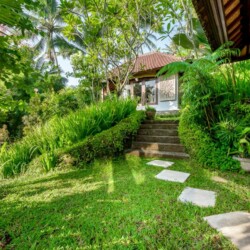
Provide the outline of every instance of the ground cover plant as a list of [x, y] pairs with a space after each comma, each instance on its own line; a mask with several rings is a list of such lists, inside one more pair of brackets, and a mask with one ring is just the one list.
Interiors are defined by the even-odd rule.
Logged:
[[162, 121], [169, 120], [174, 120], [178, 121], [180, 117], [180, 113], [171, 113], [167, 114], [156, 114], [155, 119], [156, 120]]
[[[51, 172], [45, 175], [37, 177], [31, 176], [24, 176], [14, 180], [10, 179], [1, 181], [0, 186], [0, 243], [9, 249], [131, 249], [236, 249], [229, 240], [213, 229], [202, 218], [206, 216], [233, 211], [250, 210], [250, 197], [249, 190], [250, 176], [228, 172], [224, 173], [202, 168], [192, 162], [185, 160], [176, 160], [174, 165], [169, 169], [187, 172], [191, 175], [185, 184], [157, 180], [154, 176], [162, 170], [157, 167], [149, 166], [145, 163], [151, 160], [132, 156], [117, 159], [98, 161], [81, 169], [73, 169]], [[188, 204], [177, 202], [177, 198], [186, 186], [209, 190], [217, 192], [217, 199], [215, 208], [202, 208]], [[218, 183], [210, 179], [213, 176], [220, 176], [227, 180], [227, 183]]]
[[5, 177], [12, 176], [25, 171], [28, 163], [34, 158], [45, 153], [49, 153], [49, 158], [56, 149], [67, 147], [82, 140], [88, 136], [96, 134], [115, 125], [115, 124], [135, 111], [136, 107], [136, 101], [128, 99], [126, 100], [120, 100], [116, 98], [112, 98], [102, 103], [97, 103], [96, 105], [92, 105], [84, 109], [73, 112], [63, 118], [57, 117], [53, 118], [42, 126], [35, 127], [21, 140], [11, 145], [6, 150], [2, 150], [0, 157], [0, 166], [1, 174]]

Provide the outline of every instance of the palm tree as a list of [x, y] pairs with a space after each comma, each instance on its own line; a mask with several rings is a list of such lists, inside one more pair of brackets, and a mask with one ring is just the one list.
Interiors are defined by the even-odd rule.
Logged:
[[33, 48], [39, 53], [38, 59], [43, 59], [47, 60], [51, 62], [59, 69], [58, 58], [58, 54], [69, 55], [75, 49], [79, 50], [84, 51], [83, 47], [75, 43], [71, 42], [63, 36], [62, 32], [64, 27], [64, 23], [61, 17], [60, 13], [60, 9], [58, 8], [58, 4], [57, 0], [45, 0], [45, 3], [42, 9], [38, 12], [29, 12], [27, 13], [37, 28], [40, 34], [37, 38], [38, 40]]

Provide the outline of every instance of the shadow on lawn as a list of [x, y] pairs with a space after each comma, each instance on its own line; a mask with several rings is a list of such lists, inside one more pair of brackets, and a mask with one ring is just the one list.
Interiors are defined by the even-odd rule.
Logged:
[[[246, 207], [245, 201], [240, 203], [241, 198], [225, 185], [213, 182], [207, 170], [194, 168], [183, 161], [177, 161], [170, 169], [182, 171], [191, 173], [190, 179], [184, 184], [169, 183], [154, 179], [155, 175], [163, 169], [145, 165], [146, 159], [125, 156], [111, 161], [97, 162], [85, 169], [62, 173], [36, 180], [9, 186], [8, 189], [9, 195], [17, 195], [17, 199], [3, 199], [0, 203], [0, 209], [1, 213], [0, 228], [10, 235], [12, 241], [8, 243], [10, 248], [19, 249], [26, 249], [33, 248], [37, 249], [54, 248], [76, 248], [91, 247], [111, 249], [116, 248], [124, 249], [145, 247], [156, 248], [164, 244], [170, 238], [176, 237], [176, 247], [192, 248], [191, 244], [199, 236], [201, 241], [208, 232], [215, 232], [203, 221], [202, 217], [217, 213], [233, 211], [235, 207], [240, 208]], [[217, 191], [219, 200], [216, 207], [206, 209], [195, 207], [189, 204], [185, 205], [175, 201], [185, 186], [207, 189]], [[186, 243], [187, 239], [180, 240], [178, 235], [174, 235], [173, 231], [180, 230], [182, 236], [189, 229], [184, 227], [190, 226], [190, 231], [197, 223], [201, 224], [199, 235], [193, 235], [190, 243]], [[217, 239], [218, 248], [209, 248], [218, 250], [221, 246], [221, 238]], [[230, 199], [233, 204], [230, 206]]]
[[[116, 215], [120, 207], [122, 208], [127, 201], [123, 192], [127, 190], [126, 186], [118, 184], [121, 182], [124, 184], [124, 177], [130, 187], [140, 184], [135, 181], [139, 168], [140, 162], [137, 163], [136, 169], [123, 159], [119, 159], [111, 162], [99, 168], [95, 165], [83, 170], [72, 171], [68, 173], [59, 173], [54, 176], [44, 177], [41, 179], [7, 186], [3, 199], [10, 195], [15, 195], [17, 199], [9, 200], [2, 200], [2, 205], [0, 202], [1, 217], [5, 219], [0, 223], [0, 228], [10, 235], [12, 240], [9, 246], [19, 250], [21, 243], [23, 248], [27, 248], [34, 247], [38, 248], [46, 245], [46, 241], [52, 243], [53, 247], [62, 246], [85, 246], [95, 244], [102, 244], [101, 241], [114, 230], [123, 222], [118, 222], [113, 228], [111, 224], [106, 229], [105, 224], [108, 220], [113, 221], [112, 216]], [[143, 178], [140, 172], [141, 180]], [[102, 209], [98, 211], [101, 205]], [[105, 219], [105, 211], [107, 215]]]

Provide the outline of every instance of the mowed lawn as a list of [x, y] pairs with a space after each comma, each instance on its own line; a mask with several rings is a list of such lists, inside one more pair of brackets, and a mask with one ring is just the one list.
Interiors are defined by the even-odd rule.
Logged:
[[[93, 165], [74, 170], [67, 170], [52, 172], [41, 177], [24, 176], [15, 180], [1, 180], [0, 187], [0, 246], [10, 249], [172, 249], [236, 249], [229, 241], [213, 229], [203, 220], [203, 216], [239, 210], [250, 211], [250, 175], [238, 173], [223, 173], [201, 168], [186, 160], [177, 160], [169, 169], [177, 170], [191, 173], [189, 178], [184, 184], [156, 180], [155, 175], [162, 171], [162, 168], [145, 165], [150, 159], [128, 156], [113, 161], [109, 160], [95, 162]], [[211, 190], [217, 192], [217, 199], [215, 208], [203, 208], [179, 202], [176, 200], [186, 186]], [[211, 176], [219, 176], [227, 179], [228, 183], [219, 183], [211, 180]]]

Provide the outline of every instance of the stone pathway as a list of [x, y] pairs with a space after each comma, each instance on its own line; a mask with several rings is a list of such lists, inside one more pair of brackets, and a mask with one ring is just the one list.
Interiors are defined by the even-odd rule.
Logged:
[[167, 161], [157, 160], [153, 160], [155, 161], [148, 162], [147, 165], [149, 165], [161, 167], [165, 168], [169, 167], [175, 163], [173, 162]]
[[216, 193], [212, 191], [210, 191], [199, 189], [187, 187], [188, 188], [185, 188], [179, 197], [178, 200], [185, 203], [190, 202], [195, 205], [202, 207], [214, 207], [215, 205], [216, 197]]
[[157, 179], [168, 181], [184, 183], [186, 180], [190, 175], [189, 173], [180, 172], [178, 171], [168, 170], [164, 170], [157, 175], [156, 176]]
[[[216, 229], [221, 232], [224, 236], [228, 238], [241, 250], [250, 250], [250, 213], [244, 212], [230, 212], [230, 213], [214, 215], [203, 218], [208, 222], [208, 224], [212, 227]], [[186, 187], [178, 198], [178, 200], [184, 203], [190, 202], [194, 205], [202, 207], [214, 207], [216, 202], [216, 193], [212, 191], [199, 189], [196, 188]], [[158, 179], [167, 181], [184, 183], [191, 174], [178, 171], [168, 170], [164, 170], [154, 177]], [[155, 160], [146, 164], [156, 166], [167, 168], [173, 165], [175, 163], [166, 161], [159, 160]], [[227, 183], [226, 179], [220, 177], [214, 176], [212, 180], [222, 183]]]
[[209, 216], [204, 218], [208, 223], [210, 226], [216, 229], [221, 232], [224, 236], [228, 238], [241, 250], [249, 250], [250, 248], [250, 213], [244, 212], [231, 212], [229, 213], [221, 214]]

